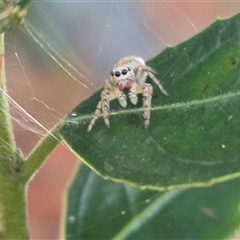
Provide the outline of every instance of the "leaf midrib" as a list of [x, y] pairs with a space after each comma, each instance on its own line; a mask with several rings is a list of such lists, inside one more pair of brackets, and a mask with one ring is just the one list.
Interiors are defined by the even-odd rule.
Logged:
[[145, 224], [148, 220], [148, 219], [152, 217], [164, 208], [169, 202], [174, 200], [180, 193], [184, 191], [185, 190], [177, 190], [169, 193], [166, 193], [162, 195], [154, 201], [147, 207], [138, 214], [134, 216], [132, 220], [118, 233], [111, 239], [126, 239], [128, 235], [129, 236], [136, 231], [136, 229]]
[[[240, 91], [236, 91], [238, 92], [230, 92], [216, 96], [202, 99], [192, 100], [194, 101], [181, 102], [151, 107], [151, 111], [165, 110], [169, 109], [186, 108], [192, 107], [190, 106], [202, 105], [215, 102], [222, 100], [231, 99], [240, 96]], [[144, 111], [145, 110], [141, 107], [142, 108], [130, 109], [125, 109], [117, 111], [112, 111], [110, 114], [111, 116], [124, 114], [131, 113], [139, 113]], [[87, 114], [79, 117], [76, 117], [68, 118], [65, 120], [69, 123], [71, 122], [74, 123], [78, 123], [82, 121], [87, 120], [92, 118], [92, 115]]]

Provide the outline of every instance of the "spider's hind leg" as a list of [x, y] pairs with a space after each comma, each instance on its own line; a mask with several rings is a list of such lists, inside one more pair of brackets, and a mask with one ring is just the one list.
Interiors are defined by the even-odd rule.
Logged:
[[154, 81], [161, 91], [165, 96], [169, 96], [165, 89], [163, 87], [160, 82], [155, 76], [152, 72], [148, 71], [148, 76]]

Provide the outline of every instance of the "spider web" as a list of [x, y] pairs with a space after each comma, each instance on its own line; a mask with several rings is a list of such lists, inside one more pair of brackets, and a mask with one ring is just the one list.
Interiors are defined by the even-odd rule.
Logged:
[[[168, 45], [172, 46], [187, 39], [212, 23], [218, 16], [223, 17], [234, 15], [240, 7], [240, 3], [197, 1], [92, 1], [35, 1], [31, 6], [27, 20], [22, 27], [7, 34], [6, 39], [6, 62], [8, 86], [7, 96], [9, 100], [12, 122], [17, 146], [22, 149], [25, 154], [29, 153], [39, 140], [62, 118], [74, 108], [77, 104], [85, 99], [102, 86], [105, 79], [109, 77], [110, 68], [121, 58], [130, 55], [137, 55], [146, 60], [151, 58], [158, 54]], [[58, 227], [49, 226], [49, 222], [45, 221], [46, 225], [38, 223], [39, 231], [30, 231], [34, 238], [58, 238]], [[52, 224], [58, 224], [58, 216]], [[46, 226], [54, 231], [46, 231]]]

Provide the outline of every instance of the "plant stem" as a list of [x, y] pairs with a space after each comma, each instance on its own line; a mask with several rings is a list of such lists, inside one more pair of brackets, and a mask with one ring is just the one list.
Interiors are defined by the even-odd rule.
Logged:
[[32, 0], [20, 0], [12, 9], [11, 7], [4, 11], [6, 8], [4, 1], [0, 0], [0, 12], [2, 13], [0, 19], [0, 239], [28, 239], [27, 221], [26, 214], [26, 198], [25, 194], [27, 183], [36, 171], [41, 165], [47, 157], [55, 148], [59, 144], [60, 140], [58, 133], [58, 127], [55, 127], [51, 133], [50, 131], [47, 135], [28, 157], [27, 161], [25, 161], [17, 149], [15, 143], [10, 118], [8, 102], [8, 97], [6, 87], [5, 69], [4, 60], [4, 34], [3, 32], [14, 28], [22, 23], [27, 13], [27, 9]]
[[[36, 147], [25, 161], [20, 156], [16, 149], [10, 120], [10, 116], [6, 91], [6, 85], [4, 61], [4, 51], [3, 44], [4, 35], [0, 34], [0, 76], [1, 74], [0, 82], [1, 86], [0, 91], [0, 239], [28, 239], [26, 211], [26, 201], [25, 190], [28, 182], [34, 174], [44, 162], [49, 154], [53, 151], [60, 141], [58, 130], [61, 124], [61, 122], [49, 132], [46, 136]], [[19, 156], [24, 165], [18, 167], [19, 160]]]
[[0, 219], [0, 239], [27, 239], [28, 237], [26, 222], [26, 214], [25, 191], [25, 186], [19, 181], [19, 174], [13, 169], [11, 169], [11, 162], [14, 162], [16, 150], [10, 119], [6, 89], [5, 67], [4, 64], [4, 34], [1, 34], [0, 37]]
[[46, 159], [55, 148], [61, 141], [58, 130], [61, 123], [61, 122], [58, 124], [51, 130], [49, 132], [40, 142], [35, 148], [29, 155], [23, 164], [23, 165], [20, 172], [21, 176], [21, 179], [23, 179], [23, 181], [28, 182], [33, 176], [35, 172], [39, 169]]

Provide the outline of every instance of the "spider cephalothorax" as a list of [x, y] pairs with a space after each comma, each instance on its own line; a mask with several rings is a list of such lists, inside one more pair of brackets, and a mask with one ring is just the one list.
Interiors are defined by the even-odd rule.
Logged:
[[116, 98], [118, 99], [120, 105], [125, 108], [127, 105], [127, 94], [132, 104], [136, 105], [138, 101], [138, 97], [137, 94], [141, 93], [143, 96], [143, 104], [144, 112], [145, 128], [148, 128], [150, 119], [151, 100], [153, 92], [153, 88], [151, 84], [146, 83], [146, 78], [149, 76], [158, 86], [164, 95], [168, 96], [167, 92], [164, 89], [158, 80], [155, 76], [155, 71], [151, 68], [145, 65], [144, 61], [140, 58], [135, 56], [130, 56], [122, 59], [116, 64], [114, 66], [111, 72], [110, 80], [106, 80], [104, 85], [104, 89], [101, 94], [101, 99], [98, 104], [93, 117], [88, 127], [88, 131], [92, 131], [91, 130], [101, 111], [102, 111], [103, 116], [105, 124], [108, 128], [110, 126], [109, 119], [109, 113], [110, 109], [109, 105], [109, 101]]
[[132, 87], [133, 82], [135, 77], [133, 70], [129, 67], [125, 68], [113, 69], [116, 71], [111, 71], [111, 80], [112, 82], [116, 87], [119, 90], [123, 92], [130, 90]]

